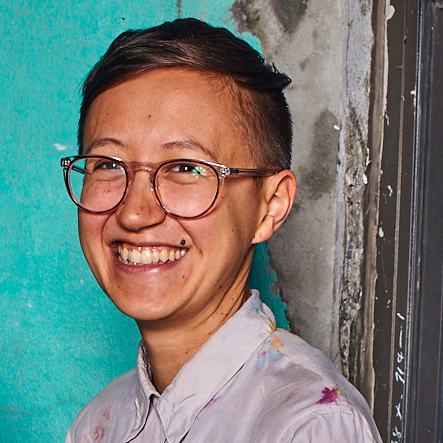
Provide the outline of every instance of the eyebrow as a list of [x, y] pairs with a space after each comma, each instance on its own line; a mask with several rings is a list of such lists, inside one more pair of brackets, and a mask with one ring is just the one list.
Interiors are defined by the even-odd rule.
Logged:
[[163, 144], [162, 147], [169, 149], [189, 149], [202, 152], [211, 158], [213, 161], [218, 162], [218, 159], [214, 152], [213, 152], [195, 140], [189, 139], [187, 140], [182, 140], [170, 142]]
[[[195, 140], [189, 139], [186, 140], [180, 140], [176, 141], [168, 142], [162, 145], [161, 144], [162, 148], [169, 149], [188, 149], [201, 152], [205, 154], [210, 157], [214, 162], [219, 162], [216, 154]], [[123, 148], [127, 147], [123, 142], [117, 139], [107, 137], [105, 138], [97, 139], [92, 141], [87, 147], [84, 153], [87, 154], [95, 147], [104, 146], [108, 144], [113, 144]]]
[[96, 139], [91, 142], [84, 151], [84, 154], [88, 154], [94, 147], [103, 146], [110, 143], [118, 146], [123, 148], [125, 147], [124, 143], [117, 139], [111, 138], [102, 138], [100, 139]]

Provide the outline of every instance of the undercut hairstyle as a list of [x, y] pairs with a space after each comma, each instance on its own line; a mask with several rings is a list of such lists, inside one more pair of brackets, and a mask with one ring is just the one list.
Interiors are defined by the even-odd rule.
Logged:
[[86, 77], [82, 89], [82, 102], [78, 127], [78, 138], [79, 152], [84, 153], [83, 139], [85, 122], [92, 102], [103, 92], [125, 81], [157, 68], [179, 67], [217, 76], [231, 84], [235, 85], [232, 89], [238, 111], [236, 120], [257, 166], [271, 168], [277, 171], [291, 168], [292, 121], [288, 105], [282, 90], [291, 82], [290, 78], [265, 62], [261, 55], [246, 42], [236, 37], [225, 28], [216, 28], [192, 17], [165, 23], [159, 26], [141, 30], [128, 30], [117, 37], [106, 52]]

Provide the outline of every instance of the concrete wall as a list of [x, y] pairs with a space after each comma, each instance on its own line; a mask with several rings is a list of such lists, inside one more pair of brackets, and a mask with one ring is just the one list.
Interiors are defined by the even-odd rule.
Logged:
[[[321, 349], [341, 367], [349, 342], [346, 332], [358, 310], [359, 262], [360, 214], [349, 213], [349, 201], [358, 202], [350, 192], [364, 182], [364, 145], [367, 108], [367, 84], [371, 38], [368, 2], [305, 0], [220, 0], [213, 2], [198, 0], [127, 1], [33, 0], [16, 4], [4, 1], [0, 6], [2, 43], [0, 50], [1, 98], [0, 148], [3, 160], [0, 169], [0, 237], [2, 241], [0, 287], [0, 442], [62, 441], [68, 427], [80, 407], [114, 378], [134, 366], [138, 334], [135, 324], [118, 312], [99, 289], [81, 254], [76, 231], [76, 212], [64, 189], [59, 158], [76, 153], [75, 134], [79, 103], [78, 90], [82, 78], [116, 35], [128, 28], [146, 27], [179, 17], [193, 16], [238, 32], [294, 80], [287, 93], [293, 111], [295, 132], [294, 169], [298, 177], [299, 190], [295, 206], [286, 225], [269, 243], [258, 248], [251, 278], [252, 286], [258, 287], [276, 314], [280, 326], [290, 328]], [[361, 31], [367, 46], [358, 47], [362, 37], [351, 33]]]
[[237, 30], [241, 32], [247, 30], [260, 38], [264, 56], [294, 79], [287, 92], [294, 120], [293, 169], [298, 179], [298, 189], [294, 208], [287, 222], [268, 243], [273, 268], [277, 271], [278, 278], [275, 289], [287, 304], [291, 330], [322, 350], [347, 375], [352, 377], [355, 365], [353, 358], [357, 344], [357, 328], [361, 298], [360, 267], [363, 257], [363, 217], [361, 205], [367, 181], [365, 171], [369, 161], [367, 143], [371, 61], [371, 54], [373, 39], [371, 25], [372, 2], [368, 0], [287, 0], [236, 0], [231, 9]]

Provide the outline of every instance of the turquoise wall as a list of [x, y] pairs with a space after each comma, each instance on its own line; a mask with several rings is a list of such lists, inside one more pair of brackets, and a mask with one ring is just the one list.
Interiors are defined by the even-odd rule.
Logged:
[[[135, 323], [118, 312], [96, 284], [81, 253], [77, 236], [75, 207], [69, 200], [64, 188], [59, 158], [76, 153], [76, 123], [79, 104], [79, 86], [83, 78], [114, 37], [128, 28], [146, 27], [182, 16], [192, 16], [232, 29], [228, 1], [209, 2], [205, 0], [183, 1], [99, 0], [76, 0], [68, 1], [44, 0], [22, 1], [17, 4], [4, 0], [0, 4], [0, 73], [1, 77], [0, 138], [1, 159], [0, 168], [0, 236], [1, 240], [0, 307], [0, 442], [61, 442], [77, 411], [110, 381], [134, 366], [139, 335]], [[256, 253], [251, 285], [260, 289], [276, 314], [280, 326], [288, 327], [284, 304], [271, 290], [277, 276], [270, 266], [266, 246], [261, 244]], [[249, 34], [246, 38], [258, 49], [259, 41]]]

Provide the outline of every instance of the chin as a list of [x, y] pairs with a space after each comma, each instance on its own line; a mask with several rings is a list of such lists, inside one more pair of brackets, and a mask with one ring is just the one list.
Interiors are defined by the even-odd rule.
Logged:
[[[109, 297], [114, 304], [122, 313], [138, 322], [139, 321], [145, 322], [152, 321], [154, 322], [171, 316], [174, 311], [178, 309], [178, 306], [174, 307], [172, 300], [168, 300], [166, 295], [156, 294], [155, 298], [149, 297], [144, 297], [143, 300], [128, 300], [127, 295], [107, 293]], [[135, 290], [131, 293], [140, 293], [140, 291]], [[145, 293], [150, 293], [151, 291], [145, 289]]]

